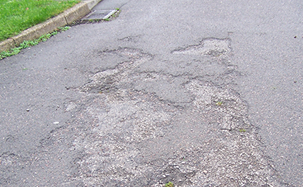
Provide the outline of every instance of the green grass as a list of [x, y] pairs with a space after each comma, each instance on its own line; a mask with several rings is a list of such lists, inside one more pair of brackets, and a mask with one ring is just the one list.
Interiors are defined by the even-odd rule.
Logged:
[[5, 40], [13, 36], [17, 35], [24, 30], [44, 21], [59, 14], [65, 10], [77, 4], [81, 0], [0, 0], [0, 41]]

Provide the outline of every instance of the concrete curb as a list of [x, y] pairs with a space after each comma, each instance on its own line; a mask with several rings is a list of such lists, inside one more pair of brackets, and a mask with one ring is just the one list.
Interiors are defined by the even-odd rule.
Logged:
[[0, 52], [9, 50], [10, 49], [17, 46], [21, 43], [26, 40], [33, 40], [38, 38], [43, 35], [44, 35], [53, 31], [59, 27], [62, 27], [71, 23], [83, 17], [89, 13], [90, 13], [91, 9], [98, 4], [98, 3], [103, 0], [84, 0], [73, 7], [65, 11], [59, 15], [55, 17], [50, 19], [43, 23], [41, 23], [22, 32], [18, 35], [1, 42], [0, 43]]

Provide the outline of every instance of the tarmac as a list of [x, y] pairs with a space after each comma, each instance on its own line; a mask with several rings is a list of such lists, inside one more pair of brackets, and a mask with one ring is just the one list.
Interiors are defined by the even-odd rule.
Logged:
[[[22, 50], [19, 54], [2, 59], [0, 65], [0, 186], [96, 186], [163, 187], [170, 182], [179, 187], [219, 187], [228, 186], [267, 187], [301, 187], [303, 183], [303, 117], [302, 83], [303, 31], [303, 1], [286, 1], [257, 0], [253, 1], [219, 0], [148, 0], [144, 1], [128, 0], [104, 0], [93, 8], [86, 4], [83, 9], [91, 10], [85, 19], [93, 19], [98, 15], [103, 17], [117, 8], [121, 10], [117, 16], [107, 21], [79, 23], [39, 44]], [[64, 16], [64, 25], [68, 22]]]

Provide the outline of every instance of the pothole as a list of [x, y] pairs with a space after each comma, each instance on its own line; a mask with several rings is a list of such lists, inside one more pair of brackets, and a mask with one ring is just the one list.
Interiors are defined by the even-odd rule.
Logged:
[[206, 38], [201, 41], [200, 44], [196, 45], [192, 45], [184, 48], [177, 49], [171, 52], [174, 54], [179, 54], [196, 55], [200, 55], [209, 56], [218, 57], [222, 55], [225, 55], [231, 52], [230, 41], [230, 39], [224, 39], [210, 38]]
[[[213, 82], [220, 77], [225, 81], [225, 68], [232, 71], [236, 68], [229, 64], [220, 64], [222, 71], [206, 76], [194, 77], [188, 74], [176, 76], [161, 72], [141, 72], [137, 69], [141, 64], [151, 60], [153, 56], [137, 49], [127, 48], [121, 48], [114, 50], [108, 50], [100, 53], [100, 57], [105, 57], [110, 62], [113, 58], [118, 56], [119, 62], [109, 68], [93, 73], [90, 78], [90, 82], [79, 88], [81, 92], [98, 94], [87, 94], [87, 98], [76, 105], [68, 105], [68, 109], [72, 111], [79, 107], [75, 113], [75, 119], [72, 123], [80, 126], [74, 129], [75, 137], [71, 149], [83, 153], [79, 159], [75, 161], [77, 172], [73, 175], [73, 179], [81, 181], [88, 186], [143, 186], [162, 187], [171, 180], [175, 185], [182, 186], [280, 186], [275, 180], [276, 174], [269, 162], [260, 150], [260, 143], [254, 129], [248, 120], [247, 113], [248, 105], [232, 87], [219, 85]], [[202, 40], [201, 44], [174, 51], [173, 54], [185, 54], [217, 57], [223, 55], [223, 58], [210, 58], [206, 60], [221, 61], [231, 51], [229, 39], [221, 39], [210, 38]], [[165, 95], [174, 95], [175, 101], [183, 101], [185, 97], [187, 105], [183, 107], [172, 106], [172, 97], [168, 99]]]
[[106, 53], [113, 53], [117, 55], [123, 56], [129, 59], [126, 61], [119, 63], [116, 67], [112, 69], [108, 69], [97, 73], [92, 76], [91, 75], [90, 81], [92, 81], [88, 83], [79, 89], [83, 92], [98, 93], [108, 93], [117, 91], [118, 88], [117, 88], [120, 83], [125, 81], [129, 79], [128, 75], [137, 67], [142, 64], [150, 60], [153, 57], [150, 55], [142, 52], [142, 51], [135, 49], [126, 48], [121, 49], [103, 52]]
[[215, 111], [219, 117], [220, 120], [217, 121], [219, 125], [222, 130], [240, 130], [247, 129], [244, 131], [251, 129], [250, 124], [246, 117], [247, 111], [247, 106], [245, 102], [243, 102], [235, 92], [231, 90], [219, 88], [215, 86], [209, 82], [202, 82], [197, 80], [193, 80], [185, 86], [188, 90], [192, 92], [195, 96], [193, 103], [197, 108], [209, 113]]
[[112, 100], [109, 94], [103, 94], [97, 97], [85, 104], [85, 110], [81, 111], [78, 115], [76, 123], [84, 119], [89, 122], [85, 126], [90, 129], [88, 132], [83, 131], [79, 133], [73, 143], [71, 149], [85, 152], [85, 156], [76, 162], [79, 169], [74, 179], [82, 180], [85, 185], [92, 186], [102, 184], [106, 186], [111, 186], [111, 183], [115, 184], [120, 183], [127, 186], [133, 185], [126, 185], [142, 177], [152, 171], [152, 167], [142, 165], [138, 162], [137, 158], [140, 153], [136, 143], [149, 139], [154, 139], [162, 136], [169, 126], [174, 112], [174, 109], [169, 106], [164, 106], [152, 97], [145, 94], [135, 94], [125, 91], [124, 93], [123, 101], [116, 100]]
[[161, 178], [159, 183], [164, 184], [171, 182], [175, 185], [180, 186], [187, 186], [193, 183], [189, 180], [197, 173], [195, 171], [184, 173], [182, 173], [177, 165], [168, 165], [164, 170], [162, 176], [163, 174], [163, 178]]
[[252, 134], [248, 134], [238, 136], [228, 132], [222, 132], [221, 137], [204, 142], [202, 145], [179, 150], [175, 152], [176, 157], [170, 160], [167, 168], [164, 168], [162, 173], [163, 177], [154, 187], [161, 187], [166, 183], [170, 181], [179, 186], [241, 186], [247, 186], [251, 187], [258, 186], [282, 186], [274, 180], [274, 171], [268, 163], [258, 148], [258, 143]]

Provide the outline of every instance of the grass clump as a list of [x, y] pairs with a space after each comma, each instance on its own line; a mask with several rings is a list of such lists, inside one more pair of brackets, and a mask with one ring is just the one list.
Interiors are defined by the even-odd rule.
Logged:
[[224, 103], [221, 101], [220, 101], [216, 102], [217, 107], [218, 106], [220, 106]]
[[169, 182], [165, 184], [165, 187], [174, 187], [174, 184], [171, 182]]
[[42, 22], [46, 21], [46, 20], [59, 14], [65, 10], [77, 4], [81, 0], [0, 0], [0, 41], [5, 40], [13, 36], [17, 35], [24, 30]]

